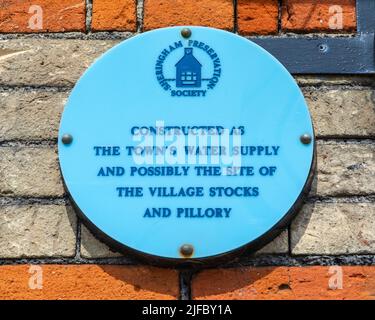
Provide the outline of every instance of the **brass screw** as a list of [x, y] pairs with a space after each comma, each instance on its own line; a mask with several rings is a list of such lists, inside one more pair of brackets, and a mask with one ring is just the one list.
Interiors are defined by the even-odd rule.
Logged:
[[311, 135], [309, 134], [304, 134], [300, 137], [300, 141], [304, 144], [306, 144], [306, 145], [311, 143], [312, 139]]
[[191, 37], [192, 31], [191, 33], [191, 29], [187, 28], [183, 28], [181, 31], [181, 33], [182, 37], [186, 38], [186, 39]]
[[194, 249], [192, 245], [188, 244], [185, 244], [180, 247], [180, 252], [182, 256], [187, 258], [192, 256], [194, 251]]
[[72, 143], [73, 139], [72, 135], [68, 134], [64, 134], [61, 139], [61, 140], [63, 144], [68, 145]]

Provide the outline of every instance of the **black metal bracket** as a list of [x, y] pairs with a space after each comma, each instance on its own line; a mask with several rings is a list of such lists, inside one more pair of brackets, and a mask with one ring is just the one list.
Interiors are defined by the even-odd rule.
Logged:
[[345, 36], [293, 36], [271, 37], [250, 37], [248, 38], [263, 47], [280, 60], [292, 74], [375, 74], [375, 0], [357, 0], [357, 34]]

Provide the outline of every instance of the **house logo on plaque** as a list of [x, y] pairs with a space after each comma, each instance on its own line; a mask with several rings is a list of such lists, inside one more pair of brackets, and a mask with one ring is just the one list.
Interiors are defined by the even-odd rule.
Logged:
[[206, 97], [209, 91], [214, 89], [217, 85], [221, 76], [222, 70], [221, 60], [215, 49], [205, 42], [196, 40], [187, 40], [185, 44], [183, 41], [177, 41], [162, 49], [157, 59], [155, 67], [155, 72], [156, 78], [161, 87], [173, 97], [193, 97], [198, 98]]
[[176, 87], [180, 88], [183, 87], [188, 87], [201, 88], [201, 72], [202, 66], [200, 62], [194, 57], [193, 52], [193, 48], [185, 48], [185, 53], [179, 62], [175, 65], [176, 69]]

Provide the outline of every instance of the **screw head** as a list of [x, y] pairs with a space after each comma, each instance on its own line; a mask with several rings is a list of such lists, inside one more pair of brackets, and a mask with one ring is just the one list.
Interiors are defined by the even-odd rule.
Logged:
[[66, 145], [68, 145], [72, 143], [73, 139], [72, 135], [70, 134], [64, 134], [61, 139], [62, 143]]
[[183, 257], [190, 257], [192, 256], [194, 251], [194, 247], [192, 245], [188, 244], [185, 244], [180, 247], [180, 252]]
[[324, 53], [328, 51], [328, 45], [324, 43], [323, 43], [318, 46], [319, 50], [320, 51]]
[[312, 138], [310, 134], [303, 134], [302, 136], [301, 134], [300, 140], [303, 144], [307, 144], [306, 145], [311, 143], [312, 139]]
[[186, 38], [190, 38], [190, 37], [192, 33], [191, 29], [187, 28], [183, 28], [181, 31], [181, 33], [182, 37]]

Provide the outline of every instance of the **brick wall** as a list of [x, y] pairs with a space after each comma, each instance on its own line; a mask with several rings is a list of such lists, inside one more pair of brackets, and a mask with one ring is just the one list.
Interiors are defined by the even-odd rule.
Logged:
[[[248, 299], [359, 298], [370, 299], [375, 297], [375, 176], [375, 118], [374, 77], [344, 76], [300, 76], [296, 78], [303, 91], [313, 117], [317, 137], [318, 167], [312, 190], [302, 210], [289, 228], [276, 239], [254, 255], [246, 254], [229, 264], [207, 270], [171, 269], [149, 267], [127, 255], [116, 253], [100, 242], [84, 227], [72, 208], [62, 185], [57, 158], [57, 131], [62, 110], [72, 88], [83, 71], [102, 53], [120, 41], [145, 30], [172, 25], [195, 24], [221, 28], [247, 36], [289, 33], [351, 33], [356, 31], [355, 1], [249, 0], [138, 0], [0, 0], [0, 298], [54, 299], [58, 298], [185, 299], [190, 297], [200, 299]], [[341, 28], [337, 30], [337, 21], [333, 18], [332, 5], [340, 5], [343, 19]], [[43, 13], [42, 25], [37, 16], [41, 9]]]
[[[181, 25], [202, 25], [234, 31], [244, 35], [264, 35], [291, 32], [305, 33], [314, 32], [351, 32], [356, 30], [355, 0], [237, 0], [198, 0], [192, 1], [178, 0], [15, 0], [0, 0], [0, 32], [19, 33], [29, 32], [114, 31], [127, 31], [131, 32], [147, 30], [163, 27]], [[42, 27], [38, 27], [34, 15], [43, 10], [44, 15]], [[342, 26], [338, 29], [335, 13], [342, 13]]]

